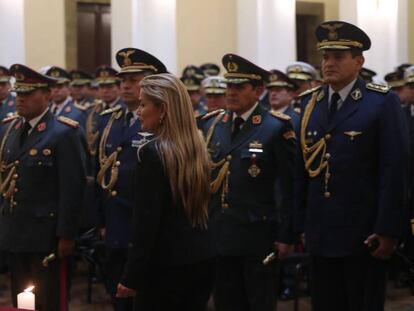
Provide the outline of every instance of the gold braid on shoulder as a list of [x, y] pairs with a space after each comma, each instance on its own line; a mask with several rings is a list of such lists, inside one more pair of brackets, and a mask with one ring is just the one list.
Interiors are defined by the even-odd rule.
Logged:
[[[121, 162], [117, 161], [118, 154], [122, 151], [122, 147], [118, 147], [110, 156], [106, 156], [105, 151], [106, 142], [109, 135], [110, 130], [115, 119], [119, 118], [123, 111], [120, 111], [112, 113], [111, 117], [102, 134], [101, 139], [99, 143], [99, 157], [100, 169], [97, 175], [97, 181], [103, 190], [107, 191], [109, 195], [115, 196], [117, 192], [112, 190], [118, 179], [118, 168]], [[110, 177], [107, 183], [105, 177], [107, 170], [111, 167]]]
[[[329, 195], [328, 188], [328, 182], [330, 177], [329, 164], [326, 154], [327, 145], [326, 142], [327, 141], [326, 136], [321, 138], [315, 143], [311, 145], [306, 144], [306, 131], [309, 121], [311, 115], [317, 101], [318, 92], [314, 92], [308, 104], [305, 108], [301, 124], [300, 138], [301, 142], [301, 146], [305, 167], [310, 177], [313, 178], [319, 176], [325, 168], [325, 196]], [[316, 166], [314, 165], [317, 160]], [[319, 160], [316, 159], [319, 157]]]
[[[11, 130], [20, 119], [16, 119], [11, 122], [4, 135], [0, 145], [0, 194], [6, 199], [10, 199], [10, 210], [15, 206], [14, 201], [14, 196], [16, 185], [16, 181], [18, 177], [16, 173], [17, 167], [19, 163], [17, 160], [11, 163], [6, 163], [4, 156], [4, 149]], [[4, 179], [4, 174], [6, 175]]]
[[88, 114], [85, 125], [86, 137], [89, 151], [92, 156], [95, 156], [97, 151], [96, 148], [96, 142], [98, 138], [99, 134], [99, 133], [95, 128], [94, 116], [97, 114], [100, 107], [100, 105], [95, 105], [92, 109], [92, 111]]

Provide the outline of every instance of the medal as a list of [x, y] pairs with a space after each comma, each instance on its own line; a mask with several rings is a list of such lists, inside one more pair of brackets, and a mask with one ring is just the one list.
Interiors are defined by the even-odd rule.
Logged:
[[259, 167], [256, 164], [256, 154], [253, 154], [251, 158], [251, 165], [248, 170], [248, 172], [251, 177], [255, 178], [259, 175], [261, 171]]

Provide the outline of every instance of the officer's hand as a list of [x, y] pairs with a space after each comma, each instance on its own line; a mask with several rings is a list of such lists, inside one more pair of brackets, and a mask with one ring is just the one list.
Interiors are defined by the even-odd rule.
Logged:
[[124, 286], [120, 283], [119, 282], [117, 286], [117, 290], [116, 297], [119, 298], [125, 298], [132, 297], [136, 295], [136, 291], [132, 289], [128, 288]]
[[395, 250], [397, 246], [398, 240], [394, 238], [387, 237], [375, 234], [371, 234], [364, 242], [368, 247], [372, 245], [373, 244], [375, 240], [377, 240], [379, 245], [378, 246], [371, 254], [372, 256], [376, 258], [385, 260], [390, 258], [392, 254]]
[[292, 253], [294, 249], [294, 245], [282, 243], [280, 242], [275, 242], [275, 249], [277, 250], [279, 259], [283, 259], [287, 257], [290, 253]]
[[58, 244], [58, 250], [59, 258], [64, 258], [68, 256], [73, 253], [74, 249], [74, 240], [71, 240], [60, 238]]

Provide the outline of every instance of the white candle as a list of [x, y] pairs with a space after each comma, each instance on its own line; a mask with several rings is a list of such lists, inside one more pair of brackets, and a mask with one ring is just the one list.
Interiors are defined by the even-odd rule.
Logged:
[[25, 291], [17, 295], [17, 304], [19, 309], [35, 310], [35, 296], [32, 292], [32, 291], [34, 288], [34, 286], [32, 286], [28, 288], [24, 290]]

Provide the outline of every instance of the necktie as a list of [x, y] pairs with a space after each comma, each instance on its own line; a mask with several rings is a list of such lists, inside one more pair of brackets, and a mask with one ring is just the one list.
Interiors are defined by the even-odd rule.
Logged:
[[57, 114], [57, 110], [58, 106], [57, 105], [53, 105], [51, 110], [52, 114], [56, 115]]
[[128, 112], [126, 115], [125, 123], [129, 128], [131, 125], [131, 121], [133, 117], [133, 112]]
[[20, 139], [20, 145], [21, 147], [24, 143], [26, 139], [31, 128], [31, 127], [30, 123], [26, 121], [24, 124], [21, 134]]
[[331, 123], [338, 108], [338, 102], [340, 99], [340, 97], [338, 93], [336, 92], [335, 91], [332, 95], [330, 104], [329, 108], [328, 117], [328, 122]]
[[235, 138], [240, 131], [242, 126], [244, 122], [243, 118], [239, 117], [236, 117], [234, 121], [234, 126], [233, 131], [231, 137], [232, 141]]

